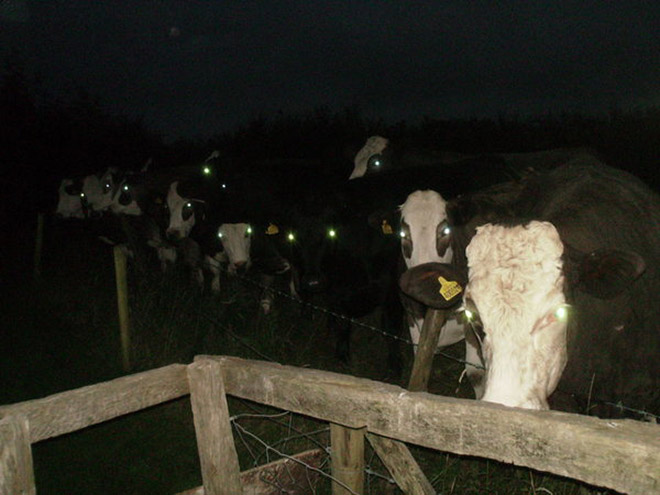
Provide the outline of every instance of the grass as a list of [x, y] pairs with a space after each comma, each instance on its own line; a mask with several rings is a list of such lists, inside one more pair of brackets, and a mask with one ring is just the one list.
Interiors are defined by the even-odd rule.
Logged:
[[[0, 403], [10, 403], [39, 397], [121, 376], [112, 251], [78, 225], [47, 225], [42, 279], [34, 284], [30, 278], [31, 232], [26, 228], [15, 248], [7, 253], [11, 262], [0, 302], [3, 313], [0, 370]], [[387, 378], [386, 343], [383, 336], [358, 326], [353, 335], [351, 364], [340, 363], [333, 356], [334, 339], [326, 327], [326, 315], [307, 310], [288, 298], [278, 297], [270, 315], [259, 313], [259, 293], [253, 286], [225, 276], [220, 298], [190, 284], [186, 270], [176, 268], [165, 275], [146, 267], [157, 267], [156, 261], [149, 256], [128, 266], [132, 332], [132, 361], [135, 372], [175, 363], [189, 363], [196, 354], [224, 354], [334, 371], [375, 379]], [[35, 474], [39, 494], [118, 493], [125, 494], [174, 493], [201, 484], [192, 416], [187, 397], [33, 446]], [[458, 456], [411, 446], [411, 450], [439, 494], [529, 494], [578, 495], [614, 493], [590, 488], [578, 482], [488, 460]], [[236, 417], [235, 438], [242, 470], [278, 457], [273, 449], [289, 454], [329, 444], [327, 424], [291, 413], [269, 418], [280, 411], [230, 397], [230, 413]], [[462, 364], [436, 356], [431, 384], [432, 393], [471, 398], [470, 385], [458, 383]], [[372, 474], [367, 477], [366, 494], [395, 494], [401, 492], [388, 481], [389, 474], [369, 448], [365, 456]], [[330, 493], [330, 483], [324, 478], [315, 485], [315, 493]], [[446, 350], [459, 359], [464, 348], [459, 344]], [[404, 348], [407, 371], [412, 363], [412, 351]], [[378, 318], [371, 316], [364, 322], [376, 326]]]

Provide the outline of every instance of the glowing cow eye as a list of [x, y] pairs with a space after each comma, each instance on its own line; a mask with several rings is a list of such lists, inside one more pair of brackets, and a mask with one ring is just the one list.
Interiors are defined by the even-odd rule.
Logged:
[[566, 305], [561, 305], [563, 306], [560, 306], [555, 310], [554, 315], [557, 321], [565, 322], [567, 320], [568, 314], [568, 309]]
[[210, 175], [211, 173], [211, 168], [208, 166], [204, 166], [202, 170], [204, 175]]
[[336, 237], [337, 233], [334, 229], [330, 228], [327, 233], [329, 238], [335, 239], [334, 238]]
[[217, 237], [221, 239], [223, 238], [223, 233], [219, 231], [217, 234]]
[[128, 185], [124, 185], [122, 188], [124, 192], [125, 191], [127, 192], [129, 190], [129, 186]]
[[402, 229], [399, 233], [399, 236], [403, 239], [407, 238], [406, 237], [406, 232], [403, 230]]
[[290, 242], [294, 242], [295, 240], [295, 235], [291, 232], [290, 231], [287, 235], [287, 240]]
[[449, 227], [445, 227], [442, 231], [443, 234], [445, 235], [449, 235], [451, 233], [451, 229]]
[[382, 164], [383, 164], [382, 160], [382, 156], [379, 154], [375, 154], [370, 157], [367, 164], [368, 168], [372, 168], [379, 169]]
[[227, 187], [225, 183], [223, 183], [221, 187], [223, 188], [221, 189], [226, 189], [226, 187]]
[[464, 313], [465, 317], [468, 321], [472, 321], [474, 318], [474, 313], [468, 309], [465, 309]]
[[103, 187], [104, 192], [107, 193], [111, 188], [111, 184], [108, 182], [106, 182]]
[[252, 230], [251, 226], [247, 226], [246, 231], [246, 235], [250, 235], [252, 234]]
[[81, 192], [80, 194], [80, 198], [84, 198], [83, 199], [86, 197], [85, 193]]

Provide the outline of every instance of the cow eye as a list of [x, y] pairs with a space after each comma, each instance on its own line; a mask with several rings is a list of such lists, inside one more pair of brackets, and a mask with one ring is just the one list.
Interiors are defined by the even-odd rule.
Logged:
[[382, 155], [380, 154], [375, 154], [371, 156], [370, 156], [367, 162], [367, 165], [368, 169], [375, 169], [377, 170], [382, 166], [383, 162]]
[[212, 174], [212, 169], [208, 166], [204, 166], [202, 170], [203, 174], [207, 176]]
[[218, 238], [222, 239], [224, 236], [222, 232], [220, 231], [218, 231], [217, 236]]
[[291, 243], [295, 242], [296, 238], [295, 234], [293, 232], [289, 232], [287, 235], [287, 241]]
[[250, 236], [252, 233], [253, 232], [251, 226], [247, 226], [245, 234], [246, 236]]
[[331, 239], [333, 239], [337, 237], [337, 233], [335, 229], [331, 228], [327, 230], [327, 236]]
[[188, 202], [183, 206], [182, 211], [182, 217], [184, 221], [186, 221], [192, 216], [194, 212], [193, 205], [191, 202]]
[[122, 188], [122, 189], [124, 192], [128, 192], [129, 191], [129, 187], [126, 183]]
[[438, 237], [443, 237], [448, 235], [451, 233], [451, 229], [448, 225], [446, 221], [441, 223], [440, 223], [437, 228], [437, 233]]
[[556, 308], [556, 309], [553, 314], [554, 318], [558, 321], [563, 322], [567, 321], [569, 313], [568, 309], [568, 305], [563, 304]]
[[482, 326], [480, 316], [475, 304], [470, 298], [466, 298], [462, 307], [457, 311], [462, 314], [464, 322], [473, 325]]
[[106, 182], [103, 186], [103, 192], [106, 193], [110, 191], [112, 187], [110, 183], [108, 182]]

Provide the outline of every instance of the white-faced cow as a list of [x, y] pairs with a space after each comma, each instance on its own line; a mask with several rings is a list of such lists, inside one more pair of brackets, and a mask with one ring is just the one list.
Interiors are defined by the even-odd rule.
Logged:
[[[466, 313], [482, 334], [482, 354], [486, 368], [484, 399], [506, 405], [536, 409], [555, 408], [583, 412], [587, 403], [620, 402], [627, 406], [657, 413], [660, 405], [660, 242], [660, 198], [642, 182], [625, 172], [600, 164], [573, 163], [529, 179], [518, 196], [506, 205], [507, 214], [492, 205], [498, 202], [493, 197], [465, 198], [448, 210], [458, 219], [454, 229], [468, 228], [460, 243], [465, 246], [468, 280], [464, 300]], [[446, 265], [438, 265], [432, 270], [441, 275]], [[455, 252], [462, 247], [454, 244]]]
[[[440, 194], [432, 190], [419, 190], [410, 194], [401, 208], [400, 233], [402, 255], [407, 269], [427, 263], [448, 263], [452, 262], [451, 231], [447, 217], [446, 202]], [[421, 331], [428, 307], [402, 293], [402, 302], [406, 311], [410, 335], [415, 350], [420, 338]], [[483, 393], [481, 364], [476, 343], [473, 339], [466, 339], [466, 372], [478, 399]], [[461, 341], [465, 338], [464, 320], [453, 313], [448, 313], [445, 323], [440, 333], [437, 346], [438, 350]]]

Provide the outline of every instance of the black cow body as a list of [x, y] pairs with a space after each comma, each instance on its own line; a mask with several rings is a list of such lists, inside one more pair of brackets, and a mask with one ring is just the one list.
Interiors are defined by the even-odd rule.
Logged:
[[[555, 393], [549, 398], [552, 408], [584, 412], [588, 403], [621, 401], [624, 405], [658, 413], [660, 406], [660, 291], [660, 246], [658, 239], [660, 228], [660, 198], [638, 179], [622, 171], [596, 163], [572, 163], [532, 177], [521, 183], [511, 183], [455, 200], [447, 206], [453, 232], [452, 244], [455, 254], [452, 264], [465, 280], [469, 273], [465, 251], [479, 225], [490, 224], [512, 227], [529, 225], [531, 221], [550, 222], [556, 229], [564, 246], [563, 271], [565, 278], [564, 294], [570, 310], [567, 334], [568, 359]], [[430, 304], [444, 304], [434, 287], [424, 298]], [[427, 271], [450, 278], [441, 267], [430, 267]], [[613, 410], [602, 412], [611, 416]]]

